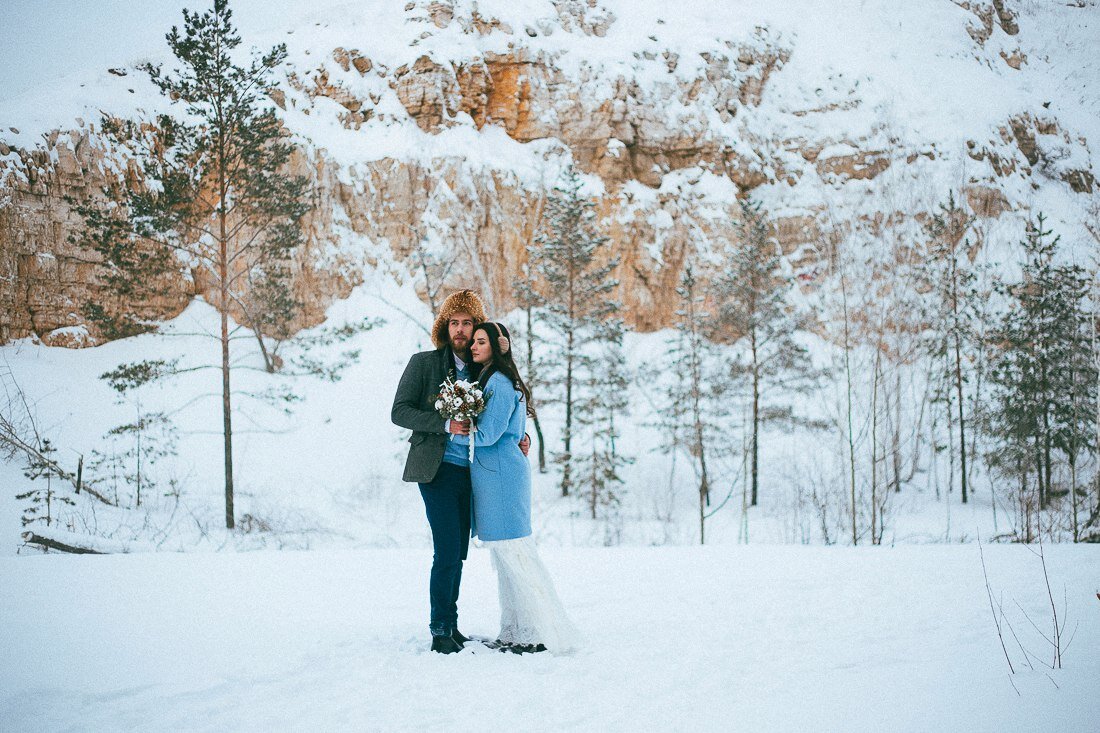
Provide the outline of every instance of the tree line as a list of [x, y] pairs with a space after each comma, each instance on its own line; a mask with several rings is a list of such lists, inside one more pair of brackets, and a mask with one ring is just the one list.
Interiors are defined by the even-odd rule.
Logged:
[[[664, 437], [661, 449], [691, 466], [698, 502], [698, 539], [704, 543], [716, 488], [723, 506], [738, 485], [744, 512], [759, 503], [762, 492], [790, 477], [760, 475], [763, 428], [808, 430], [844, 467], [837, 475], [794, 478], [820, 521], [820, 534], [826, 542], [882, 543], [895, 496], [905, 487], [925, 488], [971, 502], [976, 476], [984, 476], [995, 518], [1008, 522], [1006, 538], [1027, 542], [1063, 531], [1075, 541], [1100, 536], [1100, 425], [1097, 263], [1076, 264], [1041, 212], [1026, 222], [1015, 245], [981, 240], [974, 215], [952, 194], [925, 216], [919, 232], [871, 241], [882, 254], [860, 260], [858, 238], [838, 227], [823, 228], [814, 305], [795, 307], [791, 297], [799, 287], [761, 204], [748, 195], [735, 203], [733, 236], [689, 250], [678, 289], [677, 319], [664, 354], [652, 354], [646, 364], [669, 377], [660, 382], [627, 370], [623, 354], [623, 324], [611, 247], [576, 171], [570, 167], [549, 196], [516, 296], [525, 313], [532, 380], [543, 403], [561, 405], [562, 435], [550, 438], [563, 496], [582, 496], [589, 516], [612, 518], [625, 488], [621, 469], [631, 461], [616, 441], [639, 412], [630, 404], [630, 385], [653, 398], [649, 406]], [[820, 336], [827, 345], [829, 363], [815, 365], [801, 335]], [[977, 260], [980, 250], [1011, 249], [1019, 260], [1005, 263]], [[794, 403], [828, 402], [833, 392], [832, 410], [798, 410]]]

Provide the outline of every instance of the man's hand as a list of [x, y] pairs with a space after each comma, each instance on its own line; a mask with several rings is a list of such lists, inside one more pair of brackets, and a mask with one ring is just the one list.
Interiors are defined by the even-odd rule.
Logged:
[[525, 433], [524, 436], [519, 443], [520, 450], [521, 450], [524, 456], [527, 456], [529, 451], [530, 445], [531, 443], [529, 435]]
[[457, 435], [470, 435], [470, 421], [464, 421], [450, 420], [447, 426], [450, 433]]

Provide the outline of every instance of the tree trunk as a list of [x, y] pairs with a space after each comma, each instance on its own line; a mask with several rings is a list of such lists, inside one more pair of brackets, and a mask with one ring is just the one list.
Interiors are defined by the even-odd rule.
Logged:
[[755, 326], [750, 330], [750, 339], [753, 367], [753, 398], [752, 431], [751, 480], [751, 506], [757, 506], [758, 500], [758, 479], [759, 415], [760, 371], [758, 359], [756, 331]]
[[599, 469], [597, 452], [595, 439], [593, 436], [591, 461], [592, 470], [590, 480], [591, 485], [589, 502], [590, 506], [590, 516], [594, 521], [597, 517], [598, 481], [597, 473]]
[[1042, 457], [1041, 438], [1036, 435], [1034, 448], [1035, 452], [1036, 472], [1036, 477], [1038, 506], [1040, 509], [1045, 508], [1047, 499], [1045, 492], [1045, 484], [1043, 476], [1044, 463]]
[[699, 505], [700, 515], [700, 538], [701, 544], [705, 543], [704, 523], [705, 519], [705, 508], [709, 503], [709, 479], [706, 458], [702, 419], [697, 398], [694, 411], [696, 449], [699, 455], [700, 465]]
[[226, 528], [231, 529], [235, 528], [232, 444], [232, 432], [230, 378], [228, 322], [228, 315], [224, 310], [221, 314], [222, 392], [224, 452], [225, 490], [225, 512]]
[[1052, 432], [1049, 425], [1049, 414], [1044, 410], [1044, 422], [1043, 453], [1044, 477], [1045, 481], [1044, 490], [1044, 501], [1041, 508], [1046, 508], [1051, 500], [1052, 480], [1052, 440], [1051, 436]]
[[697, 316], [694, 308], [695, 302], [694, 280], [689, 269], [686, 287], [687, 303], [687, 321], [689, 332], [689, 356], [691, 383], [692, 415], [694, 431], [694, 450], [699, 456], [700, 468], [699, 505], [700, 545], [705, 544], [705, 524], [706, 514], [705, 509], [709, 504], [709, 479], [706, 458], [704, 426], [701, 405], [702, 376], [701, 369], [701, 349], [697, 329]]
[[847, 439], [849, 451], [850, 486], [851, 530], [853, 546], [858, 545], [855, 468], [852, 405], [852, 382], [850, 362], [850, 329], [847, 299], [846, 279], [842, 273], [841, 282], [844, 328], [844, 358], [847, 393]]
[[104, 554], [103, 552], [94, 549], [61, 542], [50, 538], [41, 536], [31, 531], [24, 531], [21, 536], [25, 544], [36, 544], [49, 549], [53, 549], [68, 553], [77, 554]]
[[229, 339], [228, 318], [229, 299], [228, 286], [229, 281], [228, 264], [229, 255], [226, 214], [227, 192], [223, 168], [219, 172], [220, 208], [219, 215], [220, 237], [219, 247], [220, 305], [220, 325], [223, 421], [225, 489], [225, 520], [227, 529], [235, 529], [232, 445], [232, 436]]
[[562, 491], [562, 496], [568, 496], [571, 488], [572, 455], [571, 451], [572, 439], [573, 401], [573, 376], [576, 320], [576, 282], [579, 268], [574, 258], [572, 247], [569, 254], [567, 289], [568, 293], [567, 308], [566, 380], [566, 414], [564, 432], [564, 445]]
[[704, 488], [701, 484], [700, 494], [699, 509], [700, 544], [705, 545], [705, 501], [703, 497]]
[[[527, 366], [529, 373], [534, 369], [533, 330], [533, 309], [529, 302], [526, 310], [527, 346]], [[533, 423], [539, 443], [538, 452], [538, 469], [540, 473], [546, 473], [546, 460], [545, 443], [543, 436], [539, 419], [536, 415], [533, 419]], [[529, 289], [526, 298], [531, 298]]]
[[[893, 401], [893, 413], [891, 443], [892, 489], [894, 493], [900, 493], [900, 485], [902, 481], [901, 428], [902, 421], [901, 417], [901, 373], [899, 368], [896, 373], [895, 391]], [[918, 419], [917, 431], [919, 435], [920, 423]]]
[[538, 441], [538, 461], [540, 473], [546, 473], [546, 465], [545, 442], [539, 419], [536, 415], [532, 420]]
[[[273, 375], [276, 371], [275, 364], [273, 356], [268, 351], [258, 324], [253, 324], [253, 330], [259, 346], [264, 362], [266, 372]], [[432, 313], [436, 312], [433, 308]]]
[[968, 486], [966, 440], [964, 409], [963, 384], [961, 362], [961, 351], [960, 338], [956, 332], [954, 342], [954, 354], [955, 358], [954, 371], [958, 404], [958, 411], [961, 467], [960, 471], [961, 483], [961, 499], [964, 504], [968, 502]]
[[141, 508], [142, 470], [142, 446], [143, 422], [139, 407], [137, 427], [136, 453], [135, 502], [137, 507]]
[[[1096, 443], [1095, 454], [1100, 459], [1100, 335], [1098, 335], [1098, 322], [1100, 322], [1100, 270], [1096, 270], [1093, 276], [1094, 308], [1090, 319], [1091, 325], [1091, 341], [1093, 361], [1097, 377], [1095, 411], [1094, 439]], [[1095, 500], [1096, 502], [1093, 517], [1100, 515], [1100, 470], [1095, 470], [1094, 475]], [[1090, 517], [1090, 525], [1093, 518]]]
[[1073, 541], [1076, 544], [1079, 540], [1078, 509], [1076, 467], [1076, 456], [1072, 454], [1069, 457], [1069, 462], [1071, 478], [1071, 497]]
[[705, 508], [709, 503], [709, 478], [706, 460], [702, 421], [697, 403], [695, 420], [696, 428], [696, 446], [699, 454], [700, 466], [699, 505], [700, 527], [700, 544], [705, 544]]
[[573, 403], [572, 398], [573, 376], [573, 353], [574, 335], [571, 329], [567, 335], [566, 362], [566, 414], [563, 434], [564, 440], [564, 446], [562, 488], [562, 496], [568, 496], [571, 488], [571, 452], [572, 430], [572, 413]]
[[1025, 509], [1028, 497], [1026, 463], [1019, 455], [1016, 459], [1016, 467], [1019, 480], [1017, 507], [1020, 519], [1025, 521], [1024, 533], [1025, 543], [1030, 543], [1031, 540], [1029, 518]]
[[878, 426], [878, 399], [880, 376], [881, 342], [876, 345], [876, 351], [872, 377], [871, 433], [872, 454], [871, 459], [871, 541], [873, 545], [878, 545], [878, 472], [877, 467], [879, 459], [878, 452], [877, 430]]

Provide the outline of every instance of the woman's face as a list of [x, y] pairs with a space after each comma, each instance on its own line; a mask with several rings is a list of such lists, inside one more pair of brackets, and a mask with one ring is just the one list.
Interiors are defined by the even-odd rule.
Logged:
[[488, 335], [485, 330], [479, 329], [474, 332], [470, 347], [470, 351], [474, 362], [483, 365], [488, 364], [492, 358], [492, 350]]

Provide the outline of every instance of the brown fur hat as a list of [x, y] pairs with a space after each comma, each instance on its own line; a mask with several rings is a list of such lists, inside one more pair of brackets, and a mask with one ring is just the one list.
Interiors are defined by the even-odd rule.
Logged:
[[475, 326], [487, 320], [484, 306], [479, 296], [474, 290], [465, 289], [453, 293], [446, 298], [433, 325], [431, 335], [434, 344], [438, 349], [449, 342], [448, 331], [448, 322], [455, 313], [467, 313], [472, 317]]

